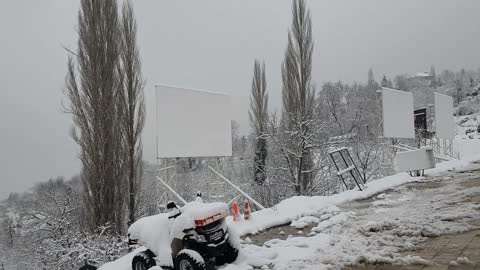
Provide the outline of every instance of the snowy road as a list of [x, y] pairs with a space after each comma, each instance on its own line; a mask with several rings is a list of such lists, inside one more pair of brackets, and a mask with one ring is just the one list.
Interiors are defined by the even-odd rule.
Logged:
[[[450, 234], [464, 232], [480, 227], [480, 164], [472, 164], [467, 170], [444, 173], [438, 176], [429, 176], [386, 191], [367, 199], [325, 208], [312, 216], [304, 217], [292, 224], [298, 226], [295, 235], [289, 230], [292, 235], [283, 240], [275, 239], [265, 242], [263, 246], [245, 243], [243, 253], [238, 264], [226, 266], [225, 270], [256, 268], [285, 269], [340, 269], [346, 266], [365, 263], [372, 264], [380, 263], [399, 264], [429, 264], [429, 260], [416, 256], [402, 255], [402, 252], [415, 250], [416, 245], [438, 235]], [[286, 233], [280, 228], [275, 228], [266, 233], [274, 237]], [[265, 235], [249, 236], [253, 243], [263, 242]], [[301, 228], [311, 222], [309, 228]]]

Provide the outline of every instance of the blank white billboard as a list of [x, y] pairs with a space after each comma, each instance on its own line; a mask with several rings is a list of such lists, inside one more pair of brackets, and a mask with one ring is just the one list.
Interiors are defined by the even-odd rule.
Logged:
[[436, 136], [437, 138], [450, 139], [455, 136], [455, 128], [454, 119], [453, 112], [454, 114], [453, 105], [453, 98], [449, 96], [437, 93], [434, 93], [435, 109], [435, 118]]
[[162, 158], [185, 157], [232, 156], [231, 118], [231, 109], [229, 96], [225, 94], [212, 92], [195, 90], [169, 86], [157, 85], [156, 89], [158, 152], [158, 157]]
[[383, 133], [384, 137], [393, 138], [415, 138], [414, 123], [414, 116], [413, 97], [412, 93], [392, 89], [383, 87], [382, 90], [382, 103], [383, 125]]

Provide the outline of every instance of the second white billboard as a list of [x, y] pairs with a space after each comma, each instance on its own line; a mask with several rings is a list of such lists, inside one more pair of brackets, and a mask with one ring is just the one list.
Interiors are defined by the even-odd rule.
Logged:
[[414, 116], [413, 97], [412, 93], [391, 89], [383, 87], [382, 90], [382, 103], [383, 125], [383, 136], [389, 138], [415, 138], [414, 121]]

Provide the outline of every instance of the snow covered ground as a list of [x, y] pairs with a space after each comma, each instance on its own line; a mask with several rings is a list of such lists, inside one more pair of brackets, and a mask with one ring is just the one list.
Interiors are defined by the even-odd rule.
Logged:
[[[468, 171], [472, 169], [480, 170], [480, 165], [476, 164], [458, 166], [458, 162], [450, 162], [450, 169], [457, 166], [457, 170], [438, 175], [439, 169], [431, 171], [434, 175], [425, 178], [403, 179], [407, 184], [400, 186], [393, 185], [387, 188], [382, 179], [378, 185], [371, 185], [366, 191], [372, 198], [353, 201], [344, 197], [344, 192], [332, 200], [340, 203], [325, 204], [315, 208], [313, 201], [306, 206], [310, 208], [308, 215], [293, 221], [292, 225], [301, 227], [302, 223], [314, 223], [314, 227], [309, 231], [302, 232], [305, 236], [292, 236], [284, 240], [273, 239], [260, 246], [245, 243], [241, 256], [234, 265], [228, 265], [222, 270], [236, 270], [256, 268], [283, 269], [340, 269], [344, 266], [362, 263], [429, 264], [428, 260], [413, 256], [401, 256], [400, 252], [414, 249], [416, 244], [430, 237], [451, 233], [463, 232], [474, 228], [480, 224], [480, 206], [471, 197], [480, 197], [479, 171]], [[348, 192], [352, 197], [365, 198], [370, 196], [360, 196], [353, 192]], [[298, 201], [287, 201], [283, 204], [299, 205]], [[403, 178], [398, 175], [391, 180], [401, 182]], [[239, 225], [245, 230], [246, 225]], [[443, 164], [444, 170], [449, 166]], [[317, 198], [319, 205], [322, 200]]]

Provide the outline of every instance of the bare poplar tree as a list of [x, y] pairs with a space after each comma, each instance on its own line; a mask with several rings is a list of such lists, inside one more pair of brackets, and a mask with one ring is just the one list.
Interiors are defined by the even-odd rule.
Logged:
[[289, 138], [290, 144], [283, 150], [286, 154], [285, 157], [289, 166], [289, 173], [297, 194], [305, 194], [309, 185], [311, 185], [313, 178], [313, 145], [311, 142], [313, 131], [311, 127], [313, 125], [315, 104], [315, 90], [311, 83], [312, 59], [314, 40], [313, 42], [311, 17], [304, 0], [297, 0], [293, 2], [292, 11], [292, 27], [288, 34], [288, 43], [282, 68], [282, 78], [283, 86], [282, 90], [283, 112], [283, 124], [284, 132]]
[[124, 151], [122, 137], [122, 127], [123, 111], [120, 105], [122, 89], [119, 62], [119, 58], [121, 39], [117, 4], [115, 0], [106, 0], [100, 1], [82, 0], [78, 18], [78, 47], [74, 57], [69, 56], [65, 92], [68, 101], [67, 112], [71, 113], [75, 127], [72, 130], [72, 137], [80, 147], [80, 159], [82, 163], [82, 180], [84, 187], [84, 195], [86, 204], [90, 213], [92, 226], [108, 224], [115, 225], [116, 231], [121, 231], [124, 222], [125, 192]]
[[[344, 115], [345, 115], [345, 110], [344, 105], [342, 101], [345, 96], [347, 91], [343, 84], [340, 82], [334, 83], [328, 82], [323, 85], [319, 97], [319, 101], [323, 104], [319, 104], [328, 108], [328, 112], [332, 117], [333, 123], [338, 127], [338, 131], [340, 135], [344, 134], [346, 129], [345, 127], [346, 123]], [[339, 135], [337, 134], [331, 134], [334, 135]]]
[[144, 81], [142, 76], [140, 54], [136, 42], [137, 25], [131, 1], [126, 1], [123, 6], [122, 11], [121, 37], [122, 41], [121, 54], [121, 64], [123, 88], [121, 100], [122, 100], [122, 107], [124, 111], [122, 125], [125, 144], [128, 181], [129, 198], [128, 199], [129, 223], [134, 223], [136, 216], [135, 214], [137, 195], [142, 177], [142, 152], [141, 133], [143, 129], [145, 121], [145, 106], [143, 89], [144, 87]]
[[264, 62], [261, 66], [259, 61], [255, 59], [250, 102], [250, 109], [249, 114], [250, 122], [256, 138], [255, 146], [254, 169], [254, 182], [262, 186], [266, 178], [266, 170], [265, 170], [267, 154], [267, 139], [265, 135], [268, 118], [268, 94], [266, 88], [267, 85], [265, 71], [265, 67]]

